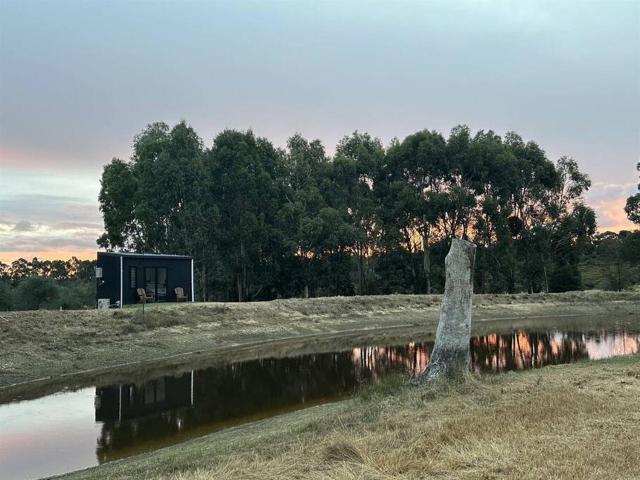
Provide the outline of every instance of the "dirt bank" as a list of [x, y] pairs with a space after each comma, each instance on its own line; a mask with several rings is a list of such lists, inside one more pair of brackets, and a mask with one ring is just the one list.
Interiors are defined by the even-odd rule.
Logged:
[[237, 478], [254, 479], [378, 479], [457, 478], [461, 479], [494, 478], [532, 479], [546, 478], [597, 479], [640, 478], [637, 441], [640, 436], [640, 357], [634, 356], [477, 378], [462, 386], [436, 389], [408, 387], [397, 379], [367, 389], [355, 399], [307, 409], [219, 432], [174, 446], [69, 475], [64, 478], [89, 480], [106, 478], [115, 479], [193, 480]]
[[[224, 360], [245, 359], [268, 351], [281, 354], [318, 347], [322, 342], [332, 344], [342, 338], [361, 339], [397, 332], [422, 332], [423, 336], [433, 333], [438, 316], [440, 296], [391, 295], [383, 296], [277, 300], [272, 302], [237, 304], [207, 303], [150, 305], [143, 316], [139, 308], [103, 312], [93, 311], [62, 311], [3, 312], [0, 317], [0, 402], [22, 394], [25, 382], [35, 382], [44, 388], [61, 383], [91, 381], [98, 375], [109, 375], [127, 371], [127, 365], [135, 365], [135, 369], [146, 368], [177, 366], [195, 354]], [[509, 319], [524, 320], [536, 317], [574, 315], [598, 315], [640, 313], [640, 293], [581, 292], [562, 294], [530, 295], [479, 295], [475, 297], [474, 320], [476, 327], [488, 322]]]

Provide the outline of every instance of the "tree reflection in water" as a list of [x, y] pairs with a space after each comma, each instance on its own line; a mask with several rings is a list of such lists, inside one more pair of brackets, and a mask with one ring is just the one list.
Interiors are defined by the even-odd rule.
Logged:
[[[192, 371], [183, 375], [155, 378], [140, 384], [115, 385], [96, 389], [96, 421], [103, 422], [96, 453], [100, 463], [171, 444], [229, 426], [250, 421], [310, 405], [334, 400], [351, 394], [360, 384], [379, 381], [388, 371], [404, 371], [416, 374], [426, 369], [433, 343], [411, 343], [401, 346], [365, 346], [346, 351], [304, 355], [296, 357], [263, 359]], [[535, 332], [515, 331], [509, 334], [477, 336], [471, 339], [471, 355], [472, 369], [477, 372], [505, 371], [541, 367], [545, 365], [567, 363], [583, 359], [635, 353], [640, 349], [640, 334], [624, 332], [613, 333], [603, 332]]]

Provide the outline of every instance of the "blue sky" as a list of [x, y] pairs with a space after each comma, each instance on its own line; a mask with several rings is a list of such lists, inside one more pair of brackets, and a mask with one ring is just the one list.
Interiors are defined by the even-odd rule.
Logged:
[[602, 227], [619, 228], [625, 225], [622, 205], [637, 183], [634, 167], [640, 156], [640, 1], [403, 1], [373, 2], [236, 1], [222, 2], [174, 1], [0, 1], [0, 260], [24, 256], [89, 255], [102, 228], [97, 203], [101, 167], [113, 157], [129, 158], [132, 138], [149, 122], [187, 120], [210, 146], [213, 137], [224, 128], [250, 128], [281, 146], [295, 132], [322, 140], [330, 152], [341, 137], [357, 129], [389, 141], [427, 127], [446, 133], [456, 124], [465, 123], [474, 129], [512, 130], [539, 143], [553, 161], [563, 154], [574, 157], [595, 183], [587, 200], [595, 207]]

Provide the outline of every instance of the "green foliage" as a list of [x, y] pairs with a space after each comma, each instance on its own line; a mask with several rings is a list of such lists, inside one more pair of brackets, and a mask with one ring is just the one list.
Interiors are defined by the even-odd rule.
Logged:
[[90, 280], [80, 280], [82, 279], [58, 281], [48, 277], [31, 276], [17, 281], [13, 285], [9, 282], [0, 280], [0, 311], [13, 310], [60, 309], [66, 310], [71, 309], [95, 308], [95, 282]]
[[93, 308], [95, 304], [95, 261], [81, 260], [74, 257], [67, 261], [59, 260], [40, 260], [34, 257], [31, 261], [21, 258], [7, 265], [0, 262], [0, 310], [51, 309], [66, 309]]
[[7, 311], [12, 309], [14, 303], [13, 298], [13, 294], [9, 283], [3, 280], [0, 280], [0, 311]]
[[579, 270], [577, 264], [568, 263], [557, 266], [552, 272], [549, 281], [549, 287], [551, 292], [559, 292], [574, 291], [582, 289], [581, 275]]
[[[106, 232], [97, 242], [105, 248], [194, 255], [198, 298], [245, 301], [300, 296], [439, 292], [443, 287], [443, 262], [452, 236], [467, 237], [478, 244], [475, 286], [478, 292], [558, 291], [582, 288], [585, 259], [595, 255], [595, 213], [582, 200], [591, 183], [573, 158], [563, 157], [553, 164], [538, 145], [511, 132], [502, 137], [489, 130], [473, 134], [467, 126], [456, 126], [447, 138], [435, 131], [423, 130], [393, 142], [385, 149], [380, 140], [356, 131], [340, 140], [331, 159], [320, 141], [293, 135], [282, 150], [249, 131], [226, 130], [217, 135], [208, 149], [191, 127], [182, 122], [171, 128], [162, 122], [149, 125], [134, 139], [134, 153], [128, 163], [115, 159], [103, 171], [100, 201]], [[15, 271], [28, 271], [30, 266], [19, 264]]]
[[585, 255], [580, 265], [585, 287], [612, 290], [622, 290], [630, 288], [634, 285], [640, 284], [640, 229], [634, 232], [623, 231], [619, 233], [607, 232], [595, 235], [590, 251]]
[[640, 193], [631, 196], [627, 199], [625, 207], [625, 211], [630, 221], [640, 225]]
[[50, 278], [36, 277], [30, 277], [20, 282], [15, 291], [15, 305], [17, 310], [36, 310], [42, 308], [50, 308], [56, 304], [59, 298], [59, 291], [54, 281]]
[[[625, 207], [625, 211], [630, 221], [639, 225], [640, 225], [640, 193], [631, 196], [627, 199]], [[636, 166], [637, 171], [640, 172], [640, 162], [638, 162]], [[637, 187], [640, 191], [640, 182]]]
[[57, 304], [65, 310], [72, 309], [80, 309], [94, 306], [96, 301], [95, 286], [95, 282], [84, 281], [78, 280], [80, 281], [68, 281], [58, 285], [58, 296], [56, 304]]

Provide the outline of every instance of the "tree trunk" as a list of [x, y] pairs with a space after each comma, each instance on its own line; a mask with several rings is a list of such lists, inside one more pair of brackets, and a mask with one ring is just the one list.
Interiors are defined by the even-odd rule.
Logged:
[[445, 260], [446, 274], [445, 290], [442, 302], [434, 349], [427, 369], [423, 374], [428, 381], [439, 379], [461, 379], [467, 374], [470, 360], [470, 342], [473, 284], [473, 274], [476, 248], [475, 244], [465, 240], [454, 238]]
[[247, 267], [245, 247], [243, 241], [241, 241], [241, 246], [242, 268], [242, 300], [240, 301], [244, 301], [248, 298], [247, 275]]
[[545, 293], [549, 293], [549, 286], [547, 272], [546, 265], [543, 264], [543, 268], [545, 287]]
[[238, 302], [243, 302], [245, 298], [246, 276], [245, 255], [244, 242], [240, 240], [239, 263], [239, 267], [238, 271], [236, 275], [236, 284], [238, 296]]
[[236, 276], [236, 284], [237, 288], [238, 302], [243, 302], [242, 287], [241, 273], [237, 273]]
[[425, 226], [422, 231], [423, 263], [423, 269], [425, 277], [426, 283], [426, 294], [432, 294], [431, 281], [431, 273], [430, 250], [429, 240], [430, 232], [430, 227], [427, 222], [425, 215], [422, 220]]
[[208, 301], [207, 288], [206, 266], [207, 265], [203, 262], [201, 277], [202, 301], [206, 302]]
[[428, 245], [426, 237], [423, 241], [424, 245], [423, 246], [423, 267], [426, 280], [426, 294], [432, 294], [431, 281], [431, 271], [430, 252], [430, 248]]
[[359, 283], [359, 295], [364, 295], [364, 286], [365, 282], [364, 281], [364, 257], [363, 250], [362, 246], [359, 246], [358, 251], [358, 255]]

